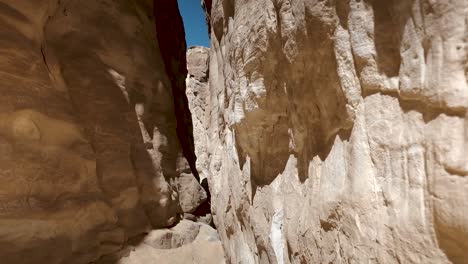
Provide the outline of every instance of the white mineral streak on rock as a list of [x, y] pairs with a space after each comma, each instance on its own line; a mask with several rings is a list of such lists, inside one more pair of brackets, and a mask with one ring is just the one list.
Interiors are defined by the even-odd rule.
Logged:
[[114, 80], [116, 84], [121, 90], [125, 97], [128, 103], [130, 102], [129, 97], [127, 90], [125, 86], [125, 76], [122, 75], [113, 69], [108, 69], [108, 71]]
[[273, 247], [278, 264], [284, 264], [284, 248], [283, 227], [284, 215], [283, 202], [281, 201], [281, 197], [278, 192], [280, 187], [279, 182], [281, 179], [279, 176], [276, 181], [272, 183], [273, 187], [272, 200], [273, 198], [273, 214], [270, 232], [270, 238], [272, 247]]

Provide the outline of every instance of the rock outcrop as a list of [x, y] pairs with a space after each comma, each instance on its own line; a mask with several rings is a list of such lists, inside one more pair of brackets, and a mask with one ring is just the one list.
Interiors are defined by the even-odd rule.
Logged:
[[192, 190], [198, 174], [194, 169], [195, 165], [191, 119], [185, 94], [186, 64], [185, 56], [186, 48], [182, 20], [175, 0], [64, 0], [0, 0], [0, 262], [5, 264], [70, 263], [88, 263], [100, 260], [121, 251], [126, 244], [155, 229], [174, 225], [185, 211], [192, 211], [207, 198], [199, 185], [201, 199], [180, 203], [178, 192], [187, 189]]
[[209, 160], [207, 147], [209, 144], [208, 132], [209, 126], [206, 120], [210, 93], [208, 82], [209, 72], [209, 48], [197, 46], [195, 47], [190, 47], [187, 52], [187, 63], [188, 73], [186, 83], [186, 93], [189, 100], [189, 107], [192, 114], [193, 133], [194, 139], [197, 144], [195, 146], [195, 153], [197, 158], [196, 167], [201, 179], [205, 179], [207, 173]]
[[208, 97], [203, 87], [197, 98], [208, 102], [192, 104], [193, 114], [197, 115], [195, 125], [196, 149], [206, 148], [206, 163], [198, 164], [210, 183], [213, 216], [230, 263], [465, 263], [468, 258], [468, 196], [468, 90], [466, 77], [467, 53], [467, 1], [396, 0], [388, 1], [358, 0], [274, 0], [241, 1], [237, 0], [205, 0], [211, 31], [211, 41]]
[[[211, 205], [211, 198], [206, 177], [208, 169], [208, 164], [209, 160], [207, 147], [209, 143], [208, 140], [208, 128], [206, 120], [206, 111], [208, 111], [209, 89], [208, 83], [209, 67], [209, 49], [205, 47], [195, 46], [189, 48], [187, 52], [187, 65], [188, 73], [186, 81], [186, 93], [188, 98], [189, 106], [192, 116], [193, 131], [194, 139], [197, 144], [195, 145], [196, 163], [196, 168], [201, 180], [201, 184], [206, 192], [206, 200], [196, 209], [195, 213], [200, 221], [212, 224]], [[192, 201], [197, 199], [190, 198]]]

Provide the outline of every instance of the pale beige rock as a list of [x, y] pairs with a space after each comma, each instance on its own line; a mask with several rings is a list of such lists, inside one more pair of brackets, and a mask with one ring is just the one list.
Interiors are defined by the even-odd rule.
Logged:
[[209, 128], [206, 119], [208, 108], [209, 95], [210, 96], [208, 83], [209, 65], [209, 48], [199, 46], [195, 46], [188, 49], [187, 54], [187, 61], [188, 75], [186, 81], [186, 93], [189, 100], [189, 106], [192, 114], [193, 132], [195, 144], [195, 153], [197, 157], [196, 166], [201, 179], [206, 178], [206, 172], [208, 169], [208, 164], [209, 160], [207, 146], [209, 145], [208, 130]]
[[207, 225], [184, 220], [175, 227], [167, 230], [156, 230], [151, 232], [139, 245], [132, 249], [128, 256], [122, 258], [118, 263], [121, 264], [146, 264], [150, 263], [173, 264], [199, 263], [214, 264], [221, 264], [226, 263], [224, 257], [222, 245], [217, 234], [216, 230]]
[[[200, 46], [193, 46], [188, 49], [187, 54], [187, 68], [189, 76], [194, 78], [194, 79], [204, 83], [208, 82], [209, 68], [209, 48], [204, 47]], [[187, 92], [191, 89], [187, 88]], [[197, 99], [197, 97], [189, 99]]]
[[466, 14], [468, 2], [463, 0], [438, 1], [420, 0], [371, 1], [267, 0], [248, 1], [234, 0], [204, 0], [211, 26], [210, 75], [209, 99], [205, 111], [193, 111], [208, 132], [200, 134], [208, 140], [195, 140], [202, 145], [206, 142], [207, 165], [200, 165], [209, 180], [212, 197], [213, 216], [230, 263], [465, 263], [468, 258], [468, 177], [468, 90], [466, 78], [467, 53], [466, 42], [467, 37]]

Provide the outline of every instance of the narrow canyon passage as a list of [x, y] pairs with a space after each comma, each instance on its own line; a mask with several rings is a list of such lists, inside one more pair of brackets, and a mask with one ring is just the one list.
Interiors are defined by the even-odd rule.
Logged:
[[[468, 2], [463, 0], [341, 0], [189, 0], [0, 0], [0, 264], [78, 264], [293, 263], [466, 263], [468, 259], [468, 138], [467, 31]], [[195, 6], [209, 38], [195, 43], [194, 25], [180, 16]]]

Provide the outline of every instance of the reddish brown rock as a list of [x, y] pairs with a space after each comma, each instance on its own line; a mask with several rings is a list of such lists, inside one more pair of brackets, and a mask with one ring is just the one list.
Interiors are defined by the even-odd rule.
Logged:
[[[194, 154], [181, 146], [193, 144], [191, 127], [186, 99], [176, 97], [185, 89], [186, 66], [184, 34], [176, 1], [153, 1], [160, 8], [154, 10], [157, 14], [163, 7], [170, 21], [153, 15], [153, 2], [140, 0], [69, 1], [47, 0], [0, 0], [0, 262], [8, 264], [39, 263], [88, 263], [121, 250], [129, 239], [157, 228], [173, 225], [182, 211], [179, 204], [177, 179], [182, 172], [187, 172], [187, 161], [180, 162], [186, 154], [190, 163], [194, 163]], [[163, 38], [162, 24], [171, 27], [171, 37]], [[178, 61], [177, 67], [171, 67], [173, 60]]]

